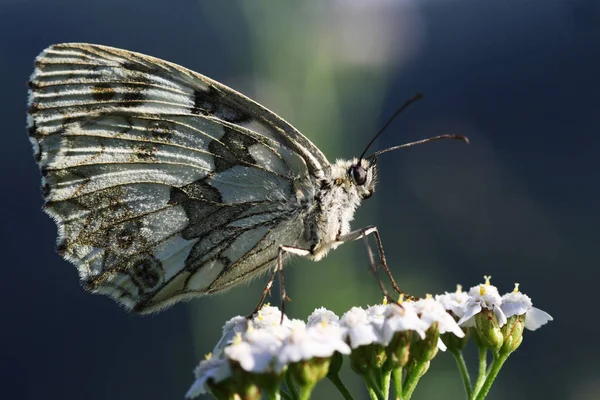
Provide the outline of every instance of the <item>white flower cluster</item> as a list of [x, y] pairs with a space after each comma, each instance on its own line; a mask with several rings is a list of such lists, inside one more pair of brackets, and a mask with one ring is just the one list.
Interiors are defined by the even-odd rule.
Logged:
[[485, 276], [485, 283], [471, 287], [468, 293], [462, 292], [460, 285], [456, 292], [436, 296], [436, 301], [443, 305], [445, 309], [451, 312], [459, 318], [458, 324], [463, 327], [471, 327], [475, 325], [474, 317], [484, 309], [492, 310], [500, 327], [506, 324], [508, 318], [517, 315], [526, 315], [524, 326], [529, 330], [535, 330], [553, 319], [549, 314], [537, 308], [533, 307], [530, 297], [518, 291], [519, 284], [515, 284], [515, 287], [513, 291], [502, 296], [500, 296], [497, 288], [490, 284], [491, 277]]
[[[196, 380], [187, 393], [186, 398], [192, 398], [208, 391], [207, 382], [218, 383], [231, 377], [233, 368], [240, 369], [248, 373], [280, 375], [292, 364], [310, 360], [331, 358], [335, 353], [350, 354], [359, 347], [373, 345], [389, 346], [397, 332], [412, 332], [423, 340], [431, 326], [441, 334], [451, 333], [460, 338], [466, 336], [460, 325], [466, 329], [474, 324], [474, 317], [484, 309], [492, 310], [500, 326], [506, 324], [507, 318], [516, 315], [526, 315], [525, 327], [533, 331], [553, 318], [546, 313], [533, 307], [530, 298], [516, 290], [501, 297], [486, 277], [486, 283], [474, 287], [466, 294], [459, 289], [455, 292], [400, 304], [385, 304], [375, 305], [367, 308], [353, 307], [340, 318], [334, 313], [323, 308], [317, 309], [308, 317], [307, 322], [282, 316], [277, 307], [264, 306], [253, 319], [237, 316], [225, 323], [222, 336], [210, 356], [195, 369]], [[446, 351], [446, 346], [438, 338], [437, 347]]]
[[302, 320], [282, 318], [278, 308], [266, 305], [252, 320], [237, 316], [225, 323], [222, 336], [209, 358], [201, 363], [195, 370], [196, 380], [186, 395], [189, 399], [207, 392], [206, 382], [210, 379], [214, 382], [222, 381], [231, 375], [230, 362], [234, 362], [247, 372], [258, 374], [272, 373], [279, 374], [290, 364], [315, 358], [329, 358], [336, 352], [343, 354], [349, 354], [358, 347], [373, 344], [388, 345], [396, 331], [414, 331], [423, 339], [427, 330], [436, 321], [439, 325], [440, 332], [452, 332], [461, 338], [464, 334], [451, 316], [434, 300], [430, 298], [414, 302], [405, 302], [400, 306], [396, 304], [375, 305], [368, 308], [353, 307], [340, 318], [334, 313], [323, 308], [315, 310], [308, 318], [306, 323]]

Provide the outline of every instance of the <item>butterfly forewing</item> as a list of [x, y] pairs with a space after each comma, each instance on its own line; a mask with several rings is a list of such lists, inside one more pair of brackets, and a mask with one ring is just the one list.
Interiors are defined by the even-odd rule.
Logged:
[[46, 49], [37, 59], [30, 85], [29, 131], [44, 180], [43, 187], [47, 211], [57, 222], [59, 229], [59, 252], [77, 266], [84, 285], [92, 291], [113, 296], [127, 307], [143, 312], [156, 310], [182, 299], [223, 290], [268, 270], [276, 261], [279, 243], [298, 243], [303, 230], [300, 212], [306, 200], [314, 198], [315, 178], [330, 165], [323, 154], [295, 129], [273, 113], [232, 89], [182, 67], [151, 57], [114, 48], [85, 44], [60, 44]]

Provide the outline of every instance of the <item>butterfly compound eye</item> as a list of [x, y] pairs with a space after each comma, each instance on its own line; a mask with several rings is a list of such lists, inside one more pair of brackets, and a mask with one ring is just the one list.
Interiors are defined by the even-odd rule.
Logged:
[[352, 178], [357, 185], [364, 185], [367, 179], [367, 173], [365, 169], [360, 165], [356, 165], [351, 167], [350, 172]]

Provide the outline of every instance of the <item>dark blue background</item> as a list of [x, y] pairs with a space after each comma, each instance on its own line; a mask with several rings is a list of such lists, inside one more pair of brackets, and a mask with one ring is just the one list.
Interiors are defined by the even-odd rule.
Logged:
[[[369, 119], [374, 131], [410, 95], [421, 90], [427, 97], [401, 117], [375, 146], [379, 148], [442, 133], [462, 133], [471, 136], [471, 147], [454, 143], [434, 144], [386, 155], [380, 159], [380, 184], [377, 194], [360, 211], [355, 226], [378, 224], [395, 274], [405, 289], [417, 293], [449, 291], [459, 282], [471, 287], [486, 273], [505, 292], [518, 280], [537, 306], [555, 316], [555, 321], [537, 332], [526, 332], [525, 342], [503, 370], [490, 398], [600, 399], [598, 371], [600, 325], [595, 311], [599, 273], [600, 91], [600, 3], [594, 0], [480, 1], [439, 0], [412, 6], [420, 15], [424, 33], [414, 57], [400, 71], [386, 70], [392, 75], [385, 88], [384, 108], [376, 115], [361, 115], [361, 103], [370, 101], [368, 92], [344, 98], [343, 140], [330, 144], [326, 131], [307, 131], [291, 116], [283, 115], [333, 157], [359, 154], [371, 133], [352, 129], [359, 119]], [[249, 60], [257, 56], [249, 36], [249, 23], [237, 4], [206, 7], [201, 2], [119, 1], [4, 1], [0, 2], [0, 118], [3, 136], [0, 163], [4, 190], [1, 197], [3, 256], [1, 282], [1, 397], [8, 399], [181, 399], [192, 381], [191, 369], [217, 340], [223, 320], [248, 312], [260, 292], [260, 282], [219, 297], [195, 300], [192, 308], [183, 304], [149, 318], [125, 313], [107, 298], [85, 294], [78, 284], [75, 270], [54, 253], [55, 224], [42, 213], [38, 172], [25, 130], [26, 84], [35, 56], [48, 45], [66, 41], [92, 42], [130, 49], [173, 61], [234, 86], [233, 77], [254, 68]], [[376, 285], [366, 273], [366, 258], [361, 245], [344, 245], [355, 257], [354, 263], [341, 265], [340, 250], [318, 264], [300, 263], [287, 274], [293, 317], [304, 318], [315, 306], [328, 306], [340, 313], [352, 306], [378, 302]], [[445, 398], [444, 385], [460, 390], [460, 382], [449, 357], [441, 356], [417, 390], [416, 398]], [[269, 47], [289, 20], [303, 16], [288, 7], [280, 13], [274, 1], [253, 35], [270, 35]], [[298, 41], [280, 44], [293, 54]], [[350, 89], [356, 82], [350, 78], [342, 84]], [[367, 298], [356, 293], [355, 288], [365, 288]], [[327, 113], [328, 109], [316, 109], [311, 114]], [[266, 68], [262, 79], [271, 79]], [[277, 111], [278, 104], [264, 104]], [[291, 80], [298, 72], [289, 70]]]

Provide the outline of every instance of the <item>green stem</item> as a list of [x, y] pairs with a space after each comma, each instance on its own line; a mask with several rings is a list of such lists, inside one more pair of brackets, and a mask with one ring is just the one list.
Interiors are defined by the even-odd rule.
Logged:
[[504, 353], [495, 358], [491, 365], [484, 383], [479, 391], [476, 395], [475, 400], [481, 400], [485, 399], [491, 387], [504, 363], [507, 359], [511, 353]]
[[402, 375], [403, 371], [402, 367], [399, 367], [392, 370], [392, 377], [394, 384], [395, 392], [396, 396], [396, 400], [403, 400], [402, 393]]
[[292, 378], [290, 374], [288, 372], [285, 377], [285, 381], [286, 385], [288, 388], [290, 393], [289, 394], [292, 400], [297, 400], [299, 399], [299, 395], [296, 387]]
[[483, 346], [478, 347], [479, 360], [478, 377], [472, 392], [470, 399], [474, 399], [479, 392], [482, 386], [485, 381], [487, 374], [487, 348]]
[[385, 399], [389, 399], [389, 394], [391, 381], [391, 377], [392, 371], [390, 370], [386, 370], [381, 372], [383, 373], [382, 380], [382, 392], [384, 396]]
[[335, 374], [328, 374], [327, 377], [332, 383], [340, 392], [344, 398], [344, 399], [349, 400], [353, 400], [352, 396], [344, 384], [341, 380], [338, 374], [337, 373]]
[[367, 373], [363, 375], [363, 377], [367, 385], [368, 390], [370, 395], [373, 400], [386, 400], [377, 382], [374, 377], [372, 373]]
[[472, 398], [473, 391], [468, 370], [462, 352], [459, 350], [451, 350], [451, 354], [452, 353], [456, 361], [463, 383], [468, 400]]
[[383, 377], [382, 370], [380, 369], [374, 369], [373, 372], [373, 376], [377, 385], [380, 389], [383, 388]]
[[371, 400], [377, 400], [377, 398], [376, 391], [369, 386], [367, 385], [368, 392]]
[[300, 386], [300, 394], [299, 399], [302, 400], [309, 400], [313, 389], [315, 385], [304, 385]]
[[428, 365], [428, 362], [417, 362], [409, 368], [402, 393], [402, 398], [405, 400], [410, 400], [411, 397], [420, 379]]

